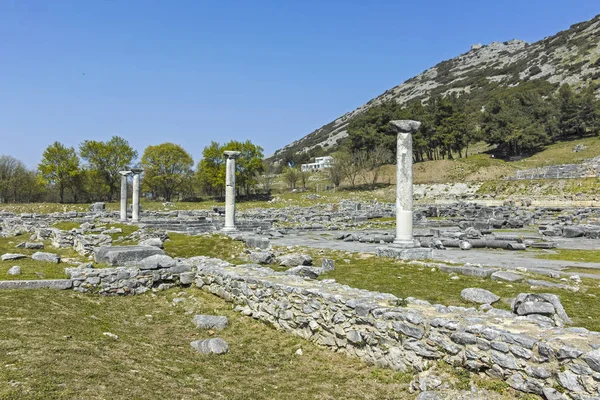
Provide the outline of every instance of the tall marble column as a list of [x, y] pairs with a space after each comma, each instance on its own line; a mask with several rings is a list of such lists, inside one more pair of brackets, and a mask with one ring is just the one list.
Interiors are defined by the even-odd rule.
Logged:
[[121, 182], [120, 205], [120, 221], [125, 222], [127, 221], [127, 178], [131, 173], [131, 171], [120, 171], [121, 177], [122, 175]]
[[396, 120], [390, 122], [391, 127], [397, 134], [397, 152], [396, 156], [397, 160], [396, 171], [396, 233], [394, 244], [403, 247], [415, 247], [415, 243], [413, 239], [413, 189], [412, 166], [413, 162], [412, 139], [412, 134], [416, 132], [421, 124], [420, 122], [411, 120]]
[[429, 248], [421, 248], [420, 243], [413, 238], [413, 190], [412, 167], [413, 161], [412, 140], [412, 136], [418, 129], [421, 124], [420, 122], [411, 120], [396, 120], [389, 123], [392, 129], [397, 135], [397, 143], [396, 188], [396, 227], [395, 240], [390, 246], [378, 247], [377, 252], [378, 256], [392, 257], [402, 259], [428, 259], [433, 258], [433, 250]]
[[226, 165], [226, 177], [225, 200], [226, 203], [225, 208], [225, 224], [222, 230], [224, 232], [233, 232], [237, 231], [235, 224], [235, 198], [236, 194], [235, 181], [235, 172], [236, 174], [235, 161], [241, 152], [237, 151], [226, 151], [223, 153], [227, 156]]
[[144, 169], [136, 168], [132, 168], [133, 180], [133, 185], [132, 208], [132, 222], [139, 222], [140, 212], [140, 176]]

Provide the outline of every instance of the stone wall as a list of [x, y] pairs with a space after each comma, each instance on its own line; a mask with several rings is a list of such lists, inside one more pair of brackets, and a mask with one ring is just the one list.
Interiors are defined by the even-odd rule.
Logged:
[[165, 289], [178, 285], [190, 285], [194, 280], [197, 261], [193, 258], [185, 260], [174, 260], [167, 256], [157, 256], [162, 258], [160, 263], [148, 263], [144, 266], [136, 267], [121, 267], [97, 269], [84, 267], [72, 268], [66, 268], [65, 271], [72, 281], [72, 289], [81, 292], [97, 292], [104, 295], [123, 295], [144, 293], [152, 288]]
[[122, 295], [143, 293], [151, 289], [162, 289], [194, 283], [198, 287], [236, 304], [237, 311], [324, 346], [359, 358], [369, 363], [396, 370], [426, 371], [437, 360], [506, 381], [512, 387], [523, 392], [534, 393], [548, 399], [600, 399], [600, 333], [580, 328], [558, 328], [535, 316], [519, 317], [507, 311], [483, 305], [480, 309], [438, 305], [411, 298], [401, 299], [391, 294], [373, 292], [342, 285], [332, 280], [317, 281], [289, 275], [252, 264], [236, 266], [221, 260], [204, 257], [173, 259], [164, 255], [156, 255], [143, 260], [139, 266], [96, 269], [83, 267], [66, 269], [74, 290], [109, 295]]
[[547, 166], [533, 169], [517, 171], [512, 179], [520, 180], [541, 179], [566, 179], [581, 178], [596, 177], [600, 175], [600, 156], [590, 159], [584, 160], [582, 164], [567, 164]]
[[555, 387], [577, 399], [600, 399], [600, 334], [581, 328], [551, 328], [526, 317], [516, 317], [507, 311], [491, 308], [486, 312], [460, 307], [447, 307], [409, 298], [404, 300], [391, 295], [352, 288], [330, 281], [313, 281], [287, 275], [257, 266], [215, 265], [209, 261], [197, 264], [196, 286], [237, 304], [236, 309], [244, 314], [269, 323], [276, 327], [337, 351], [341, 351], [373, 364], [398, 370], [424, 370], [436, 360], [443, 360], [458, 366], [504, 380], [513, 388], [553, 399], [565, 398]]

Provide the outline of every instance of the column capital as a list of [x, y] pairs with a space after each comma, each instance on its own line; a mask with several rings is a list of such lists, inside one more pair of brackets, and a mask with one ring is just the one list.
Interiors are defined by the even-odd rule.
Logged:
[[420, 128], [421, 122], [413, 120], [394, 120], [389, 122], [393, 132], [398, 133], [406, 133], [413, 134]]
[[131, 168], [131, 173], [134, 175], [138, 175], [145, 171], [141, 168]]
[[119, 175], [120, 173], [121, 175], [126, 177], [127, 176], [131, 175], [132, 173], [132, 171], [119, 171]]
[[237, 157], [242, 153], [239, 151], [224, 151], [224, 155], [228, 158], [233, 159], [239, 158]]

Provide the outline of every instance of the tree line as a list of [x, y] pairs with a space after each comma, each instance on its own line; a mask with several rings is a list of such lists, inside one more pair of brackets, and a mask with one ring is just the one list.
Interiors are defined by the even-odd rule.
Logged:
[[477, 142], [484, 141], [491, 145], [496, 145], [496, 152], [501, 156], [513, 156], [530, 154], [553, 142], [600, 134], [600, 103], [595, 95], [597, 87], [593, 85], [575, 90], [566, 84], [557, 89], [556, 85], [543, 81], [525, 81], [516, 86], [496, 89], [490, 92], [453, 94], [432, 97], [425, 101], [418, 99], [403, 106], [395, 102], [384, 103], [370, 108], [353, 119], [348, 126], [348, 140], [341, 146], [348, 153], [383, 146], [394, 152], [395, 146], [395, 136], [388, 125], [391, 120], [402, 119], [412, 119], [421, 121], [422, 125], [413, 137], [413, 154], [415, 162], [468, 156], [469, 146]]
[[37, 202], [41, 201], [78, 202], [113, 201], [118, 200], [121, 182], [120, 172], [135, 167], [143, 168], [142, 189], [144, 196], [152, 199], [165, 201], [195, 199], [203, 195], [222, 197], [224, 193], [225, 167], [223, 150], [237, 150], [241, 152], [236, 165], [236, 178], [241, 194], [251, 194], [257, 191], [264, 169], [262, 148], [250, 142], [231, 141], [222, 145], [214, 141], [204, 149], [202, 158], [195, 169], [193, 157], [180, 145], [169, 143], [148, 146], [138, 161], [138, 153], [123, 137], [115, 136], [107, 141], [83, 140], [76, 150], [57, 141], [46, 147], [36, 170], [30, 170], [20, 161], [11, 156], [0, 156], [0, 202]]

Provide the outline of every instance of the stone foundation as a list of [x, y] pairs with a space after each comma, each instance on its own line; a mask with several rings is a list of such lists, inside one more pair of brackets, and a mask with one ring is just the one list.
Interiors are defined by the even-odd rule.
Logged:
[[433, 259], [433, 249], [429, 248], [423, 248], [419, 247], [409, 248], [395, 247], [392, 245], [388, 246], [382, 246], [376, 248], [377, 252], [377, 256], [382, 257], [387, 257], [406, 260], [421, 259]]

